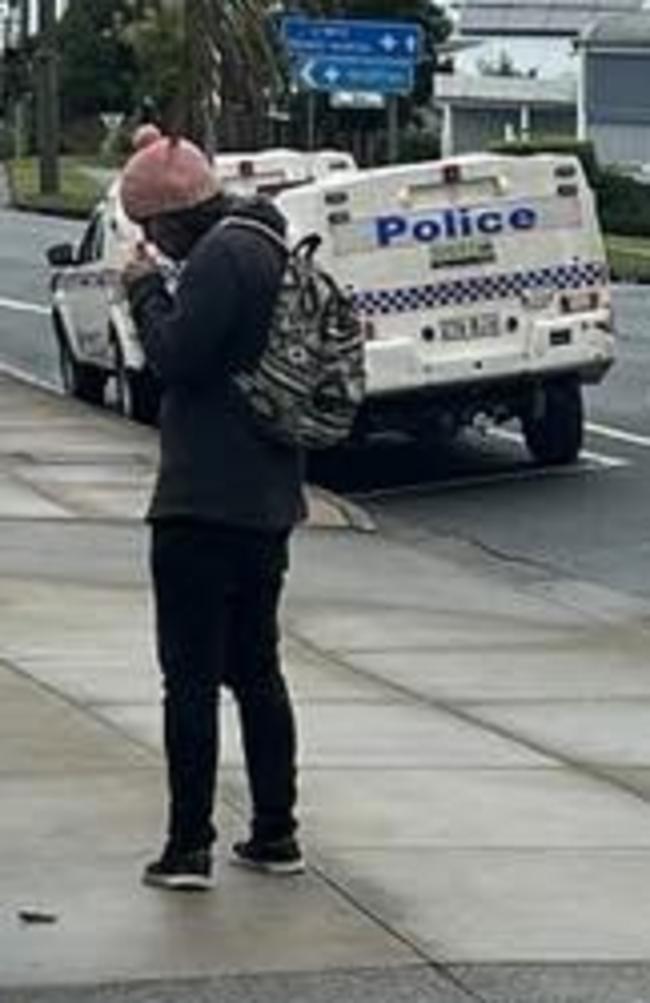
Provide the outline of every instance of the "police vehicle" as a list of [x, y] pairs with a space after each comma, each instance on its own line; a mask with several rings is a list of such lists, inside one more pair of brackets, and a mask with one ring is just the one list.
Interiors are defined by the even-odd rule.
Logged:
[[579, 162], [574, 157], [547, 155], [525, 158], [473, 154], [448, 161], [414, 164], [337, 176], [280, 195], [277, 203], [289, 218], [292, 240], [316, 230], [323, 236], [320, 259], [343, 286], [348, 288], [360, 311], [366, 337], [369, 398], [358, 429], [360, 436], [385, 428], [427, 437], [431, 432], [454, 431], [477, 421], [519, 420], [528, 449], [542, 463], [568, 463], [578, 456], [583, 438], [582, 384], [600, 382], [614, 361], [614, 333], [606, 257], [591, 193]]
[[285, 190], [328, 177], [333, 173], [356, 170], [356, 163], [351, 154], [332, 150], [321, 150], [310, 153], [291, 149], [278, 148], [259, 152], [222, 154], [215, 158], [215, 166], [225, 189], [236, 194], [247, 196], [262, 194], [272, 197]]
[[119, 182], [114, 182], [92, 213], [78, 246], [68, 243], [48, 248], [47, 256], [51, 269], [52, 326], [58, 349], [62, 385], [65, 392], [85, 402], [99, 405], [109, 401], [120, 413], [138, 420], [152, 421], [157, 414], [157, 389], [146, 367], [120, 280], [121, 269], [142, 236], [141, 230], [126, 218], [119, 197]]
[[[93, 404], [110, 403], [116, 410], [136, 420], [151, 422], [157, 417], [158, 390], [145, 362], [119, 279], [121, 268], [142, 236], [141, 231], [127, 219], [120, 202], [119, 183], [117, 179], [94, 210], [78, 245], [64, 244], [50, 248], [47, 255], [51, 268], [52, 322], [59, 355], [62, 384], [66, 393]], [[259, 153], [238, 153], [219, 155], [214, 162], [225, 191], [246, 196], [262, 193], [272, 196], [287, 188], [357, 168], [350, 154], [325, 149], [309, 153], [273, 148]], [[174, 268], [168, 265], [169, 281], [174, 282]]]

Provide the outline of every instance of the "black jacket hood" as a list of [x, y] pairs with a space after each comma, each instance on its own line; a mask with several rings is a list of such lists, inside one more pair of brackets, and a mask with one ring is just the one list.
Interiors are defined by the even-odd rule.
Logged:
[[263, 196], [256, 196], [249, 198], [244, 198], [232, 196], [223, 196], [221, 200], [223, 204], [219, 214], [221, 218], [230, 217], [249, 219], [268, 227], [282, 238], [286, 237], [287, 227], [286, 219], [274, 204], [267, 198]]
[[269, 199], [263, 196], [256, 196], [248, 198], [222, 193], [194, 207], [160, 216], [160, 222], [168, 221], [167, 232], [168, 247], [161, 246], [162, 251], [178, 260], [185, 260], [195, 247], [222, 221], [227, 218], [239, 218], [248, 219], [269, 228], [281, 238], [285, 239], [287, 228], [286, 220], [282, 214]]

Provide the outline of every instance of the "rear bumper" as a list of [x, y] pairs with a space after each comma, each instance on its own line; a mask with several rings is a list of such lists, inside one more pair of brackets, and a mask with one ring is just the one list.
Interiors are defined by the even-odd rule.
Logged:
[[522, 416], [530, 405], [531, 396], [538, 386], [557, 380], [568, 380], [580, 383], [594, 383], [602, 380], [613, 362], [591, 362], [579, 368], [572, 366], [506, 376], [489, 377], [478, 380], [451, 382], [395, 392], [369, 395], [359, 415], [357, 430], [362, 435], [375, 431], [389, 430], [416, 433], [433, 428], [452, 430], [472, 424], [479, 415], [486, 415], [498, 422]]
[[367, 344], [368, 389], [371, 398], [425, 392], [447, 392], [450, 388], [487, 385], [494, 383], [545, 379], [572, 372], [581, 383], [596, 383], [603, 379], [615, 359], [615, 341], [610, 310], [601, 310], [590, 313], [531, 320], [526, 318], [518, 332], [487, 340], [451, 345], [433, 341], [425, 345], [419, 337], [379, 340]]

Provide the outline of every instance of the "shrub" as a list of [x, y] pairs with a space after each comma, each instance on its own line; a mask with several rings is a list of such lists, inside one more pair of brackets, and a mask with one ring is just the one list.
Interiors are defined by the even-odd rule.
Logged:
[[605, 232], [620, 235], [646, 237], [650, 236], [650, 186], [611, 169], [602, 171], [596, 187], [596, 191], [601, 224]]
[[626, 236], [650, 236], [650, 187], [612, 168], [603, 169], [599, 165], [593, 144], [585, 141], [548, 137], [541, 137], [531, 140], [497, 144], [491, 148], [493, 152], [522, 156], [544, 153], [554, 153], [573, 154], [580, 159], [590, 184], [595, 192], [601, 225], [605, 232]]
[[431, 132], [408, 130], [400, 138], [399, 163], [406, 163], [440, 159], [441, 154], [441, 148], [439, 136]]
[[586, 175], [592, 187], [596, 187], [601, 174], [594, 146], [591, 142], [577, 140], [570, 137], [541, 136], [525, 140], [519, 140], [495, 144], [490, 147], [492, 152], [516, 156], [528, 156], [547, 153], [553, 153], [576, 156], [581, 162]]

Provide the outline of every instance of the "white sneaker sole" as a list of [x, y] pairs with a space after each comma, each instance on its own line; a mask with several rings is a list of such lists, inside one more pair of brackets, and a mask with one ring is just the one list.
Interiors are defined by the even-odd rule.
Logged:
[[305, 862], [302, 858], [298, 860], [287, 862], [268, 862], [248, 860], [233, 853], [229, 858], [229, 862], [233, 865], [261, 873], [278, 876], [288, 876], [301, 874], [305, 872], [306, 868]]
[[165, 875], [149, 875], [145, 874], [142, 879], [142, 883], [147, 886], [152, 887], [175, 891], [197, 891], [202, 892], [212, 890], [215, 886], [215, 877], [207, 877], [191, 874]]

